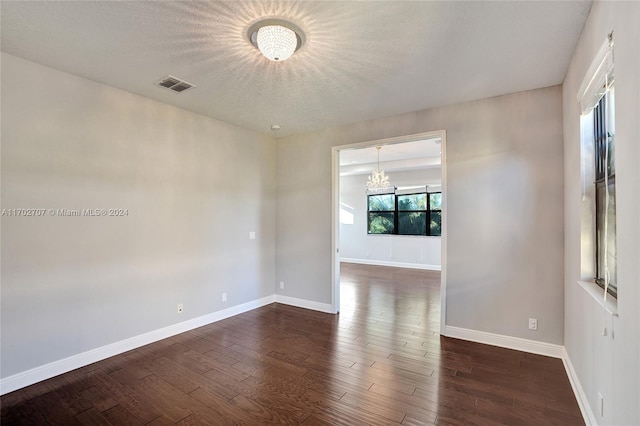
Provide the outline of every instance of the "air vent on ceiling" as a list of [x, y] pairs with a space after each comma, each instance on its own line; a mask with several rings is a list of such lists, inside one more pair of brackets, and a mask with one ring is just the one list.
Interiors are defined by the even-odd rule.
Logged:
[[192, 88], [195, 87], [194, 85], [170, 75], [168, 75], [156, 83], [160, 86], [166, 88], [175, 92], [180, 93]]

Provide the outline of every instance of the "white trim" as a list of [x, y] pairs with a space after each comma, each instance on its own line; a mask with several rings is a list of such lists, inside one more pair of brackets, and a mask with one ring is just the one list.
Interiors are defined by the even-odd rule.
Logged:
[[506, 348], [557, 358], [562, 358], [564, 353], [564, 346], [553, 344], [515, 337], [462, 328], [451, 326], [445, 326], [445, 336]]
[[563, 346], [563, 354], [562, 359], [567, 375], [585, 423], [588, 426], [597, 426], [597, 421], [588, 401], [588, 399], [583, 389], [576, 373], [574, 369], [567, 351]]
[[335, 313], [331, 304], [324, 303], [303, 299], [296, 298], [282, 295], [275, 295], [275, 302], [297, 307], [318, 311], [326, 313]]
[[441, 307], [440, 332], [443, 333], [446, 327], [447, 307], [446, 301], [447, 289], [447, 251], [448, 229], [448, 211], [447, 166], [447, 143], [446, 130], [442, 130], [441, 133], [441, 218], [441, 268], [440, 301]]
[[607, 37], [603, 44], [594, 58], [581, 84], [576, 96], [580, 105], [581, 114], [585, 114], [595, 107], [603, 94], [602, 90], [602, 86], [607, 84], [608, 77], [613, 70], [614, 65], [613, 50], [613, 31]]
[[219, 311], [195, 318], [113, 343], [46, 364], [5, 378], [0, 379], [0, 395], [2, 395], [90, 364], [187, 331], [206, 325], [246, 312], [275, 302], [276, 297], [273, 295], [235, 306]]
[[605, 309], [607, 313], [613, 316], [618, 316], [617, 299], [613, 298], [611, 295], [607, 295], [606, 301], [604, 295], [604, 290], [594, 282], [579, 281], [577, 282], [595, 301], [595, 302]]
[[[275, 302], [327, 313], [334, 313], [331, 304], [323, 303], [280, 295], [269, 296], [179, 323], [94, 349], [16, 374], [0, 380], [0, 396], [8, 393], [73, 370], [169, 337], [243, 313]], [[451, 326], [444, 326], [445, 336], [554, 357], [561, 358], [578, 404], [587, 426], [597, 426], [597, 422], [566, 350], [563, 346]]]
[[451, 326], [445, 326], [443, 335], [450, 337], [522, 351], [561, 359], [563, 364], [583, 418], [587, 426], [597, 426], [597, 421], [571, 362], [569, 355], [564, 346], [514, 337]]
[[441, 289], [440, 293], [441, 315], [441, 334], [444, 334], [444, 329], [446, 322], [446, 271], [447, 227], [446, 162], [446, 130], [439, 130], [414, 134], [342, 145], [332, 146], [332, 213], [332, 231], [331, 254], [333, 270], [331, 284], [332, 313], [339, 312], [339, 293], [340, 289], [339, 270], [340, 259], [339, 250], [339, 185], [340, 177], [339, 154], [341, 150], [411, 142], [427, 139], [441, 138], [441, 170], [442, 178], [441, 182], [442, 202], [442, 208], [441, 265]]
[[340, 258], [340, 262], [360, 264], [371, 265], [385, 266], [405, 268], [426, 270], [430, 270], [441, 271], [441, 265], [434, 265], [414, 263], [400, 262], [389, 261], [379, 260], [363, 259], [347, 258]]
[[332, 269], [331, 278], [331, 313], [338, 313], [340, 309], [340, 250], [339, 246], [340, 242], [340, 177], [339, 152], [333, 147], [332, 152], [332, 213], [331, 254], [331, 265]]

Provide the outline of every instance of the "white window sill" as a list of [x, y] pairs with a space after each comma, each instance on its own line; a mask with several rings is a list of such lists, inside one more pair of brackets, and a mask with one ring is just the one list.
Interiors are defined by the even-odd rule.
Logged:
[[610, 314], [613, 316], [618, 316], [617, 303], [617, 299], [608, 294], [606, 300], [604, 300], [604, 290], [594, 282], [578, 281], [578, 284], [601, 306]]

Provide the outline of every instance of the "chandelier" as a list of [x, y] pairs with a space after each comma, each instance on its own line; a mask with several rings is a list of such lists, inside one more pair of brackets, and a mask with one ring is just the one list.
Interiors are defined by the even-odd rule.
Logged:
[[379, 155], [381, 147], [376, 145], [377, 155], [377, 169], [372, 172], [371, 176], [368, 177], [367, 186], [367, 190], [370, 192], [383, 192], [387, 190], [392, 187], [389, 181], [389, 177], [385, 174], [384, 170], [380, 170], [380, 166]]
[[292, 24], [288, 22], [276, 19], [270, 19], [258, 22], [251, 26], [248, 33], [251, 43], [268, 59], [272, 61], [284, 61], [293, 55], [293, 53], [301, 47], [303, 40], [302, 31]]

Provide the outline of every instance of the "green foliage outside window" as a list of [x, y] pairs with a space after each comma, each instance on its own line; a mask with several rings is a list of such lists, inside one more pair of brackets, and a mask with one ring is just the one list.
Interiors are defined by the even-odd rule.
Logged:
[[368, 234], [420, 235], [441, 236], [441, 211], [442, 197], [441, 193], [423, 193], [400, 195], [390, 194], [368, 195]]
[[398, 198], [398, 211], [415, 211], [426, 210], [427, 194], [425, 193], [419, 193], [421, 194], [399, 195]]
[[442, 194], [440, 193], [431, 193], [430, 195], [429, 193], [430, 209], [433, 210], [441, 210], [442, 200]]
[[398, 234], [401, 235], [426, 235], [426, 212], [399, 212], [398, 221], [399, 219]]
[[395, 194], [382, 194], [380, 195], [371, 195], [368, 197], [369, 205], [369, 211], [395, 211]]
[[394, 234], [394, 213], [386, 213], [369, 213], [369, 233], [374, 234]]
[[440, 236], [441, 234], [441, 212], [439, 211], [431, 211], [430, 225], [430, 235], [435, 236]]
[[395, 234], [395, 208], [396, 198], [395, 194], [381, 194], [379, 195], [370, 195], [368, 198], [368, 207], [369, 211], [368, 216], [368, 233], [373, 234]]

